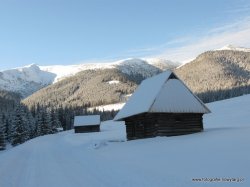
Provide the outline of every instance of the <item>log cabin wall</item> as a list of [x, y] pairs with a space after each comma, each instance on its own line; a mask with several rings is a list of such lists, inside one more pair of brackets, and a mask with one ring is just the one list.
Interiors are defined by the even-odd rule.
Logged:
[[175, 114], [176, 113], [168, 114], [164, 114], [158, 113], [160, 114], [156, 114], [157, 122], [157, 135], [160, 136], [171, 136], [188, 134], [203, 131], [203, 127], [202, 116], [204, 114], [195, 114], [191, 113]]
[[87, 126], [78, 126], [74, 127], [75, 131], [75, 133], [84, 133], [95, 132], [99, 132], [100, 130], [100, 125], [91, 125]]
[[155, 124], [156, 123], [154, 118], [150, 117], [152, 116], [146, 113], [138, 115], [128, 118], [126, 118], [125, 121], [127, 135], [127, 139], [129, 140], [136, 139], [152, 137], [155, 137], [157, 132], [157, 130]]
[[202, 131], [203, 129], [202, 114], [192, 113], [144, 113], [139, 115], [133, 116], [125, 119], [127, 138], [129, 140], [159, 136], [171, 136], [188, 134]]

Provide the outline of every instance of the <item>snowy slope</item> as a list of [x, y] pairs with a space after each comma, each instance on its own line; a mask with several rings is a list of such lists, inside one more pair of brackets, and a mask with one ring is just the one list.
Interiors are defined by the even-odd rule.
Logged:
[[58, 186], [63, 187], [92, 186], [90, 187], [100, 186], [115, 187], [120, 186], [129, 187], [148, 186], [150, 187], [155, 186], [159, 187], [163, 186], [176, 187], [226, 186], [250, 187], [250, 112], [249, 108], [250, 104], [250, 94], [236, 98], [208, 104], [212, 112], [204, 117], [205, 132], [188, 135], [171, 137], [161, 137], [130, 141], [125, 141], [125, 126], [121, 123], [116, 123], [109, 121], [102, 123], [100, 133], [96, 133], [74, 134], [73, 131], [63, 132], [59, 134], [40, 137], [29, 141], [21, 145], [6, 151], [0, 153], [0, 187], [49, 187]]
[[120, 70], [124, 73], [131, 75], [132, 74], [138, 74], [142, 75], [146, 77], [154, 75], [158, 73], [157, 70], [161, 69], [162, 70], [177, 66], [177, 64], [163, 59], [150, 59], [149, 61], [141, 59], [127, 59], [108, 63], [94, 63], [90, 64], [68, 65], [42, 66], [39, 66], [34, 64], [27, 66], [4, 71], [0, 72], [0, 89], [17, 92], [21, 93], [24, 97], [31, 94], [36, 91], [48, 85], [56, 82], [60, 80], [76, 74], [81, 71], [87, 70], [100, 69], [106, 69], [115, 68]]

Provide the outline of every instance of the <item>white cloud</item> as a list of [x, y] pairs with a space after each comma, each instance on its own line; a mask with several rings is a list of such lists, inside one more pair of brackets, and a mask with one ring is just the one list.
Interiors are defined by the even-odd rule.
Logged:
[[132, 58], [136, 57], [141, 58], [152, 58], [156, 57], [163, 58], [173, 61], [186, 62], [196, 57], [203, 52], [220, 48], [229, 44], [238, 47], [245, 47], [250, 48], [250, 17], [245, 17], [247, 18], [228, 24], [224, 25], [208, 30], [201, 35], [197, 35], [193, 34], [188, 36], [182, 36], [157, 46], [152, 46], [144, 48], [140, 48], [127, 51], [117, 55], [106, 56], [105, 58], [88, 60], [86, 62], [90, 63], [99, 62], [109, 62], [119, 60], [123, 58]]
[[[175, 61], [179, 61], [183, 62], [189, 59], [192, 59], [204, 51], [217, 49], [229, 44], [236, 46], [250, 47], [250, 18], [246, 18], [242, 20], [231, 24], [230, 24], [208, 30], [204, 35], [199, 38], [196, 38], [190, 35], [190, 40], [186, 39], [187, 43], [183, 40], [178, 47], [173, 48], [169, 47], [165, 47], [163, 50], [164, 44], [158, 48], [158, 54], [151, 56], [164, 58], [169, 59]], [[178, 42], [178, 39], [174, 40]], [[184, 37], [187, 38], [189, 37]]]

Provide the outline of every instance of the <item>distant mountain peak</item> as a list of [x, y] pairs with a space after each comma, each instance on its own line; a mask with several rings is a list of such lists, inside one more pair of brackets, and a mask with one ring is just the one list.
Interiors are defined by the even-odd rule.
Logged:
[[17, 70], [24, 72], [24, 71], [28, 72], [39, 73], [41, 70], [39, 66], [37, 64], [33, 63], [33, 64], [28, 65], [21, 68], [17, 68]]
[[25, 66], [23, 66], [28, 68], [31, 67], [40, 67], [35, 63], [30, 64]]
[[230, 50], [237, 51], [250, 52], [250, 48], [240, 47], [235, 46], [230, 44], [223, 46], [222, 48], [216, 49], [217, 51], [224, 50]]
[[126, 58], [128, 59], [123, 59], [116, 62], [119, 63], [128, 63], [141, 62], [146, 62], [142, 59], [138, 58]]

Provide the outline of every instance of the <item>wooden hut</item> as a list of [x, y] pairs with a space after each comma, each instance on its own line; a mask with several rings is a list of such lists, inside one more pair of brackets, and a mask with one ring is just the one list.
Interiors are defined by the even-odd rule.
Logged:
[[171, 71], [167, 71], [143, 81], [125, 105], [114, 118], [114, 120], [121, 121], [125, 121], [127, 136], [127, 140], [159, 136], [168, 136], [181, 135], [203, 131], [203, 125], [202, 116], [206, 113], [210, 113], [210, 111], [200, 99], [192, 93], [188, 87]]
[[74, 121], [74, 127], [75, 133], [79, 133], [94, 132], [99, 132], [100, 130], [100, 115], [90, 115], [86, 116], [75, 116]]

